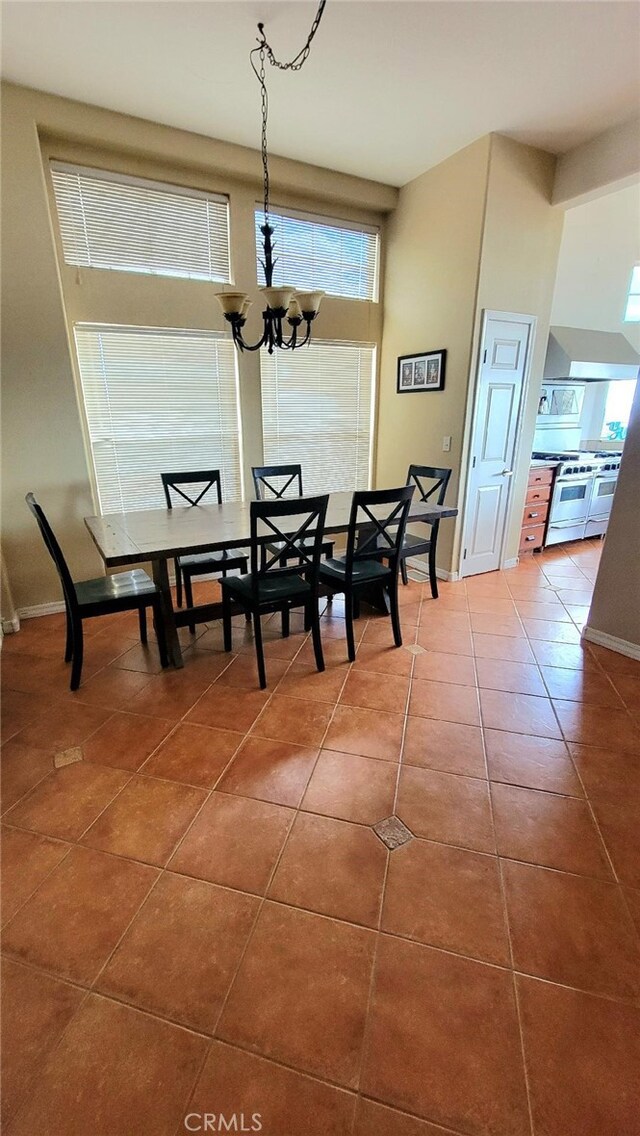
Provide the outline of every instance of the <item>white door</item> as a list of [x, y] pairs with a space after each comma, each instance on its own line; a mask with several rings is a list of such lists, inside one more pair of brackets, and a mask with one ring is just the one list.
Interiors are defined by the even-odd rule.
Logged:
[[527, 318], [486, 316], [472, 432], [471, 465], [466, 503], [462, 567], [463, 577], [500, 568], [513, 472], [513, 465], [522, 395], [533, 321]]

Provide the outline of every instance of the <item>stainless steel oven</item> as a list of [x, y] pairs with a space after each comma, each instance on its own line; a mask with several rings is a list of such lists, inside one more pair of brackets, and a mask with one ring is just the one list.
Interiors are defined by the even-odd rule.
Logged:
[[594, 477], [593, 471], [585, 472], [565, 474], [561, 473], [556, 477], [550, 506], [546, 545], [584, 538], [591, 500]]
[[618, 470], [607, 472], [597, 472], [594, 478], [589, 506], [585, 536], [603, 535], [607, 528], [617, 481]]

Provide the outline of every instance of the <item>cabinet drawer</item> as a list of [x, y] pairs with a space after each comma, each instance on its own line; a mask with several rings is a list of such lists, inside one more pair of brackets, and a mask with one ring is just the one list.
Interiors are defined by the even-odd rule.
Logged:
[[523, 515], [522, 526], [537, 526], [546, 522], [549, 505], [548, 501], [540, 504], [536, 503], [526, 506]]
[[519, 550], [521, 552], [542, 546], [543, 541], [545, 524], [543, 523], [538, 525], [523, 528], [521, 532]]
[[547, 468], [535, 468], [530, 470], [528, 482], [528, 486], [550, 485], [553, 479], [553, 469]]
[[525, 506], [546, 503], [550, 500], [551, 488], [550, 484], [541, 486], [531, 487], [528, 488], [525, 499]]

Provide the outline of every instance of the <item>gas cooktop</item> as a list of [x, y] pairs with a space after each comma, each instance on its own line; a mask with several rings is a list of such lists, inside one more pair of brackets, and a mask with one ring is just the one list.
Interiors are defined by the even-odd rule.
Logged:
[[560, 453], [553, 453], [541, 451], [535, 451], [532, 455], [533, 459], [561, 463], [559, 473], [564, 474], [591, 473], [595, 471], [618, 471], [620, 464], [621, 452], [613, 451], [567, 451]]

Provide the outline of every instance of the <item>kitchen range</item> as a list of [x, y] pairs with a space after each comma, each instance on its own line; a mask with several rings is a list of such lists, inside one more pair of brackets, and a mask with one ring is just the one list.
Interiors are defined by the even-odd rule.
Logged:
[[607, 528], [619, 470], [621, 453], [611, 451], [591, 452], [581, 451], [554, 453], [536, 450], [532, 455], [534, 460], [543, 461], [550, 465], [558, 463], [551, 496], [545, 542], [545, 546], [566, 541], [605, 534]]

